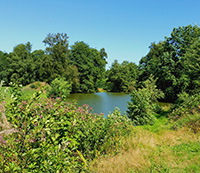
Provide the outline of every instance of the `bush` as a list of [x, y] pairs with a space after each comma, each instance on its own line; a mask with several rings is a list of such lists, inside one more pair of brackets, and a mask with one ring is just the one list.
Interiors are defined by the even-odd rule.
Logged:
[[126, 117], [121, 115], [120, 110], [116, 110], [105, 119], [103, 114], [92, 114], [92, 109], [89, 105], [77, 106], [76, 104], [63, 102], [61, 98], [57, 98], [43, 99], [39, 97], [41, 92], [37, 92], [29, 101], [23, 101], [18, 98], [19, 93], [16, 86], [14, 90], [12, 102], [10, 104], [7, 108], [7, 118], [16, 130], [11, 136], [1, 136], [0, 155], [0, 160], [4, 160], [0, 164], [0, 169], [4, 172], [16, 172], [14, 171], [22, 172], [22, 170], [26, 172], [78, 172], [87, 169], [87, 161], [94, 159], [97, 155], [105, 153], [112, 147], [117, 147], [120, 139], [118, 136], [124, 135], [128, 135], [131, 129], [131, 121]]
[[157, 89], [155, 84], [156, 80], [154, 80], [152, 76], [148, 79], [148, 80], [144, 82], [144, 86], [140, 89], [133, 89], [132, 93], [130, 94], [131, 96], [131, 102], [128, 102], [128, 109], [127, 114], [128, 112], [128, 117], [132, 119], [135, 124], [138, 125], [150, 124], [151, 125], [155, 123], [156, 117], [155, 118], [156, 113], [160, 111], [157, 99], [162, 98], [164, 97], [164, 93], [161, 90]]
[[198, 94], [190, 95], [184, 92], [180, 94], [179, 93], [178, 98], [173, 106], [171, 107], [170, 112], [170, 117], [174, 119], [174, 120], [178, 119], [183, 116], [186, 115], [188, 115], [200, 113], [200, 94]]
[[5, 99], [7, 90], [9, 88], [3, 89], [3, 85], [4, 81], [0, 81], [0, 101], [3, 101]]
[[54, 79], [51, 83], [50, 87], [47, 91], [47, 97], [53, 97], [51, 98], [61, 97], [62, 99], [66, 99], [69, 95], [71, 91], [72, 87], [71, 89], [71, 83], [70, 85], [67, 81], [66, 82], [64, 78], [58, 78]]
[[177, 120], [173, 122], [173, 124], [172, 129], [176, 130], [177, 129], [181, 129], [179, 128], [185, 127], [189, 128], [191, 130], [193, 131], [191, 132], [198, 133], [200, 132], [200, 114], [187, 114], [189, 115], [185, 115], [181, 117]]
[[180, 94], [179, 93], [178, 98], [173, 106], [171, 107], [169, 117], [174, 121], [173, 124], [174, 124], [172, 128], [175, 129], [186, 127], [190, 128], [194, 133], [198, 133], [200, 130], [200, 94], [198, 94], [190, 95], [184, 92]]

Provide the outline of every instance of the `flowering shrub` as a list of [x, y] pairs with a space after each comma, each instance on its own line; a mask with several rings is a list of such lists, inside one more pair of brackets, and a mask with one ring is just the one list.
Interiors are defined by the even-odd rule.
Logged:
[[1, 136], [2, 143], [0, 146], [0, 160], [4, 160], [0, 164], [0, 169], [4, 172], [20, 171], [24, 170], [28, 172], [36, 172], [40, 171], [45, 172], [76, 172], [87, 168], [87, 161], [94, 158], [99, 154], [105, 153], [111, 147], [117, 147], [120, 135], [126, 135], [130, 132], [131, 122], [127, 117], [121, 116], [120, 110], [116, 110], [105, 119], [103, 114], [100, 115], [92, 113], [92, 109], [87, 105], [79, 106], [74, 103], [69, 103], [63, 102], [61, 98], [44, 99], [40, 97], [40, 92], [35, 93], [33, 97], [27, 101], [24, 101], [18, 98], [19, 92], [16, 87], [14, 87], [13, 100], [7, 108], [7, 118], [16, 130], [16, 132], [9, 136]]

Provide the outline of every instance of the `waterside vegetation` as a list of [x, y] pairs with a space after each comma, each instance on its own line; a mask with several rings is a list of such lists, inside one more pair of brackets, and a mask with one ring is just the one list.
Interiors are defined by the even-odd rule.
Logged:
[[[110, 69], [105, 70], [107, 54], [104, 48], [97, 50], [82, 42], [77, 42], [69, 48], [67, 34], [49, 34], [43, 41], [46, 46], [45, 50], [36, 50], [31, 52], [31, 43], [17, 45], [11, 53], [0, 52], [0, 102], [0, 172], [200, 172], [200, 76], [200, 27], [188, 25], [184, 27], [175, 28], [169, 37], [157, 44], [152, 42], [149, 53], [141, 59], [139, 65], [125, 61], [121, 63], [114, 61]], [[96, 92], [100, 87], [100, 91], [128, 92], [131, 97], [128, 107], [127, 115], [123, 115], [117, 108], [105, 118], [103, 114], [94, 114], [88, 104], [81, 105], [65, 101], [69, 94], [77, 92]], [[159, 100], [172, 102], [167, 106], [160, 106]], [[25, 88], [19, 85], [24, 84]]]

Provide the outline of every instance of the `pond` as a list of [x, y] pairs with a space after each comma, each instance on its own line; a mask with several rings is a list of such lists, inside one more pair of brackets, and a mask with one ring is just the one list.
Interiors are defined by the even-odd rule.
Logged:
[[107, 116], [109, 112], [113, 112], [113, 111], [115, 108], [116, 107], [120, 108], [120, 110], [123, 114], [127, 109], [127, 102], [131, 100], [131, 98], [128, 94], [122, 93], [116, 93], [105, 92], [101, 93], [81, 93], [71, 94], [68, 98], [69, 101], [77, 100], [78, 104], [78, 105], [82, 106], [83, 104], [87, 104], [91, 107], [93, 108], [93, 113], [104, 113], [105, 116]]

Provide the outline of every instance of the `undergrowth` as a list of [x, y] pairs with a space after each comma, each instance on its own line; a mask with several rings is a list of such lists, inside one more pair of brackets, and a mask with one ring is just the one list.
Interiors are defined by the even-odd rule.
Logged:
[[70, 103], [63, 101], [61, 97], [47, 98], [45, 92], [38, 91], [30, 99], [30, 96], [38, 89], [32, 85], [29, 89], [26, 87], [22, 89], [16, 86], [9, 88], [8, 93], [4, 93], [3, 97], [4, 101], [0, 105], [1, 117], [0, 128], [0, 172], [93, 172], [97, 172], [101, 173], [106, 172], [116, 173], [127, 172], [200, 172], [200, 101], [198, 94], [191, 96], [184, 93], [179, 95], [179, 98], [174, 105], [164, 106], [162, 110], [155, 114], [155, 121], [153, 125], [133, 126], [132, 121], [125, 116], [122, 116], [120, 110], [117, 109], [105, 119], [103, 115], [93, 114], [92, 109], [87, 105], [79, 106], [75, 103]]

